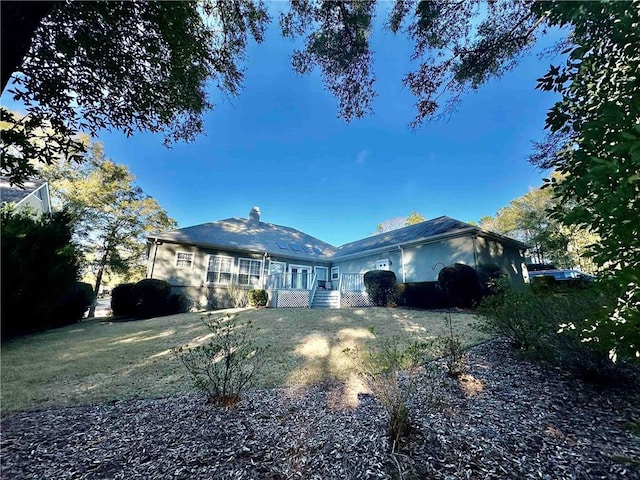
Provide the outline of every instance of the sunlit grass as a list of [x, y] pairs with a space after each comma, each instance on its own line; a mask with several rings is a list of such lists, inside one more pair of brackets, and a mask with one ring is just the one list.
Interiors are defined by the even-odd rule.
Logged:
[[[184, 314], [161, 318], [129, 322], [113, 322], [102, 319], [93, 319], [63, 328], [6, 342], [1, 348], [1, 405], [3, 413], [37, 407], [101, 402], [121, 399], [157, 397], [192, 390], [192, 386], [184, 368], [171, 352], [174, 347], [205, 342], [210, 333], [202, 323], [200, 314]], [[371, 326], [379, 338], [398, 337], [400, 341], [429, 340], [449, 334], [444, 314], [416, 310], [369, 308], [336, 310], [306, 309], [249, 309], [211, 312], [214, 318], [237, 311], [240, 320], [251, 320], [258, 329], [257, 343], [262, 346], [269, 345], [265, 369], [257, 380], [258, 386], [301, 385], [333, 380], [347, 380], [352, 366], [343, 349], [372, 342]], [[476, 320], [473, 315], [453, 314], [454, 333], [461, 335], [466, 345], [478, 343], [486, 337], [470, 327]]]

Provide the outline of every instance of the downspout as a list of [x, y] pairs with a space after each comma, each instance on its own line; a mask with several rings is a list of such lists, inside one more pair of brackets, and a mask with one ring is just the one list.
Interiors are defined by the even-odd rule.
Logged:
[[406, 283], [405, 264], [404, 250], [400, 244], [398, 244], [397, 247], [401, 252], [401, 257], [402, 277], [402, 283]]
[[158, 248], [158, 246], [163, 244], [163, 242], [155, 238], [154, 243], [155, 247], [154, 251], [154, 255], [153, 257], [151, 270], [149, 279], [150, 278], [151, 280], [153, 277], [154, 270], [155, 264]]
[[477, 252], [476, 242], [477, 238], [477, 233], [472, 236], [473, 249], [474, 255], [474, 259], [475, 269], [477, 273], [478, 271]]

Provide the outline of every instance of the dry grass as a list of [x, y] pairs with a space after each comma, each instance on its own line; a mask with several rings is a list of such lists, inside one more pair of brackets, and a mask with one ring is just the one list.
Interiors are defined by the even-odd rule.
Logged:
[[[113, 322], [103, 319], [93, 319], [71, 326], [6, 342], [2, 346], [1, 404], [3, 413], [37, 407], [91, 403], [130, 398], [153, 398], [191, 390], [190, 380], [180, 362], [170, 353], [173, 347], [205, 340], [208, 331], [201, 322], [202, 314], [183, 314], [168, 317], [130, 322]], [[215, 311], [213, 315], [237, 312], [240, 320], [251, 320], [259, 328], [257, 342], [262, 345], [270, 345], [266, 367], [258, 380], [258, 386], [296, 385], [348, 379], [351, 365], [343, 350], [372, 341], [371, 326], [380, 338], [396, 337], [408, 340], [427, 340], [446, 335], [448, 331], [443, 313], [398, 309], [368, 308], [333, 310], [292, 309], [258, 309]], [[472, 345], [486, 338], [471, 327], [477, 318], [467, 314], [453, 314], [454, 333], [461, 335], [465, 345]]]

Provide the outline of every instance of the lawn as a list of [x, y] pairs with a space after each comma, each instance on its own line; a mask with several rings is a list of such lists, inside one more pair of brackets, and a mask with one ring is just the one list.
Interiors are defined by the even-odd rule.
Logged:
[[[107, 319], [92, 319], [70, 326], [5, 342], [1, 349], [1, 405], [3, 413], [39, 407], [93, 403], [132, 398], [154, 398], [192, 390], [192, 385], [183, 366], [172, 354], [172, 348], [203, 341], [209, 332], [201, 322], [202, 314], [193, 313], [140, 321], [114, 322]], [[343, 349], [376, 341], [370, 331], [372, 326], [379, 339], [396, 337], [401, 341], [434, 339], [449, 333], [444, 313], [401, 309], [367, 308], [334, 310], [294, 309], [256, 309], [217, 311], [211, 313], [215, 316], [236, 312], [241, 320], [250, 320], [259, 328], [256, 340], [261, 345], [269, 345], [267, 363], [256, 384], [260, 387], [307, 384], [331, 380], [348, 380], [352, 364]], [[465, 345], [469, 346], [483, 341], [486, 337], [471, 327], [478, 320], [471, 314], [452, 313], [454, 334], [461, 336]]]

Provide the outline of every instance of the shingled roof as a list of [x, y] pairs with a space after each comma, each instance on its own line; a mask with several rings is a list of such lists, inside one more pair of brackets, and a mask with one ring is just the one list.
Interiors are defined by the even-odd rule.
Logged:
[[13, 203], [17, 204], [27, 196], [35, 191], [44, 184], [47, 182], [44, 180], [34, 179], [25, 181], [23, 188], [15, 185], [11, 185], [7, 177], [0, 176], [0, 201], [4, 203]]
[[231, 218], [180, 229], [148, 237], [151, 239], [209, 247], [218, 247], [244, 251], [265, 252], [270, 254], [303, 259], [328, 261], [334, 255], [336, 248], [329, 244], [293, 228], [273, 224], [259, 221], [259, 218]]
[[157, 240], [208, 247], [246, 251], [310, 260], [328, 261], [354, 255], [364, 255], [375, 250], [424, 242], [441, 238], [467, 234], [477, 234], [489, 236], [525, 249], [526, 245], [513, 239], [482, 230], [477, 227], [446, 216], [440, 217], [345, 244], [337, 248], [325, 242], [293, 228], [259, 221], [259, 210], [255, 206], [248, 218], [232, 218], [179, 229], [164, 233], [150, 236], [150, 240]]
[[337, 258], [354, 254], [363, 253], [370, 250], [423, 241], [445, 234], [449, 235], [477, 230], [479, 229], [471, 225], [446, 216], [442, 216], [437, 218], [376, 235], [371, 236], [364, 239], [348, 243], [337, 248], [335, 256]]

